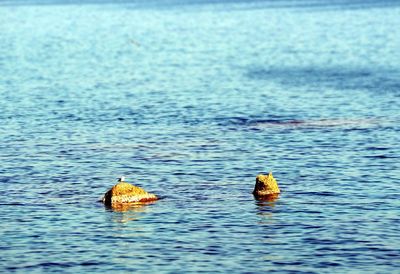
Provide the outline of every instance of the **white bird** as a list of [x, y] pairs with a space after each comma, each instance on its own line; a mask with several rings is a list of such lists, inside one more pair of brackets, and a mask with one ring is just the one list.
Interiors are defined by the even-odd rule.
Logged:
[[123, 176], [122, 176], [118, 178], [118, 182], [124, 182], [125, 181], [125, 177]]

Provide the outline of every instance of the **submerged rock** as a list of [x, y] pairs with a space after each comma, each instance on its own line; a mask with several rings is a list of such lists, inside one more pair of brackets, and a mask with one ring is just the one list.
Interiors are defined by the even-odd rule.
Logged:
[[154, 201], [158, 199], [156, 195], [147, 192], [142, 188], [138, 187], [126, 182], [121, 181], [112, 187], [109, 191], [106, 192], [102, 200], [105, 205], [114, 207], [115, 206], [120, 206], [125, 204], [140, 203], [145, 203]]
[[277, 182], [273, 176], [271, 171], [268, 175], [259, 174], [256, 178], [256, 182], [253, 194], [257, 199], [268, 199], [274, 197], [276, 198], [277, 196], [280, 192]]

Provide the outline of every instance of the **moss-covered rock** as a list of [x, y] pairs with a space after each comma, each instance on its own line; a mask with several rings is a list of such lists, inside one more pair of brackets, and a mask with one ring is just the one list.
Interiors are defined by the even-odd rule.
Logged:
[[271, 172], [267, 175], [259, 174], [256, 178], [256, 182], [253, 194], [257, 199], [262, 198], [266, 198], [271, 195], [276, 196], [280, 193], [280, 190], [276, 181], [272, 174], [272, 172]]
[[110, 190], [106, 192], [102, 200], [105, 205], [112, 206], [117, 206], [122, 204], [139, 203], [144, 203], [154, 201], [158, 199], [156, 195], [147, 192], [143, 189], [126, 182], [120, 182], [113, 186]]

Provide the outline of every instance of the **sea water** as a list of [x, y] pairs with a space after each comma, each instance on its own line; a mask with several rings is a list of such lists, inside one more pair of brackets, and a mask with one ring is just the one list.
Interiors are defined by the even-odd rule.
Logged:
[[[311, 1], [206, 1], [184, 0], [154, 1], [0, 0], [0, 146], [0, 272], [37, 273], [133, 273], [215, 273], [219, 272], [246, 273], [394, 273], [399, 271], [400, 255], [399, 221], [400, 144], [400, 4], [396, 1]], [[131, 182], [163, 198], [154, 204], [117, 211], [97, 202], [122, 174]], [[273, 171], [283, 193], [274, 201], [256, 201], [251, 194], [257, 174]]]

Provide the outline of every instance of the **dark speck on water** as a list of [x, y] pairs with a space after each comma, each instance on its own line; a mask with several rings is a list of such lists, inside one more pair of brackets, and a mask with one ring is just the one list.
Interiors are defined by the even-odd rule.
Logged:
[[[400, 1], [313, 0], [295, 1], [187, 0], [152, 1], [130, 0], [0, 0], [0, 182], [3, 195], [0, 204], [0, 273], [37, 273], [133, 273], [267, 273], [398, 273], [400, 259], [399, 214], [400, 148]], [[112, 210], [97, 202], [122, 174], [128, 181], [164, 198], [149, 205]], [[276, 200], [257, 201], [252, 196], [256, 174], [272, 171], [282, 192]]]

